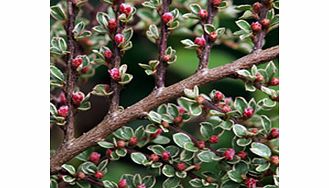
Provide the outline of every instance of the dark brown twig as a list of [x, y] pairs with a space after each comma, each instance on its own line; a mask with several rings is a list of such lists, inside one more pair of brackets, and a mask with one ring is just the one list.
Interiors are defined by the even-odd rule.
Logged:
[[[206, 39], [206, 44], [203, 49], [197, 49], [198, 51], [199, 64], [198, 71], [202, 70], [203, 69], [208, 68], [210, 52], [211, 51], [211, 47], [212, 45], [208, 35], [206, 33], [204, 36], [205, 41]], [[212, 0], [208, 0], [207, 3], [207, 8], [208, 16], [206, 21], [201, 23], [204, 30], [204, 25], [207, 24], [211, 24], [213, 21], [215, 14], [216, 16], [217, 9], [212, 4]]]
[[279, 54], [279, 47], [277, 46], [271, 48], [247, 55], [229, 64], [202, 72], [198, 72], [191, 76], [179, 82], [168, 87], [163, 88], [160, 92], [154, 91], [146, 97], [135, 104], [127, 108], [123, 112], [116, 114], [108, 114], [96, 127], [77, 138], [67, 147], [60, 146], [51, 158], [50, 162], [51, 172], [53, 173], [59, 170], [61, 165], [68, 161], [78, 154], [96, 143], [127, 123], [140, 117], [147, 112], [159, 105], [181, 96], [186, 88], [190, 89], [197, 85], [202, 85], [211, 82], [217, 81], [236, 73], [236, 70], [247, 69], [255, 65], [275, 59]]
[[[264, 45], [264, 40], [267, 33], [267, 32], [266, 28], [265, 31], [263, 28], [263, 30], [259, 32], [254, 36], [254, 41], [253, 39], [254, 45], [253, 51], [261, 50]], [[269, 0], [261, 0], [262, 5], [263, 5], [260, 10], [258, 19], [259, 23], [262, 19], [266, 18], [268, 10], [269, 10], [268, 6]]]
[[[161, 29], [160, 38], [158, 42], [159, 56], [158, 60], [159, 60], [160, 63], [159, 64], [157, 67], [156, 75], [155, 76], [156, 88], [160, 88], [165, 86], [165, 76], [166, 72], [167, 64], [163, 59], [167, 45], [168, 36], [169, 34], [167, 25], [162, 20], [161, 22]], [[162, 10], [158, 12], [160, 16], [165, 13], [169, 11], [169, 0], [163, 0], [162, 3]]]
[[68, 41], [68, 49], [70, 53], [69, 54], [68, 59], [67, 74], [66, 89], [65, 87], [66, 93], [66, 97], [68, 101], [69, 113], [67, 119], [66, 130], [65, 134], [64, 143], [68, 142], [74, 138], [74, 107], [72, 103], [72, 94], [74, 90], [76, 78], [77, 76], [75, 71], [72, 67], [71, 63], [76, 53], [76, 46], [73, 32], [75, 20], [76, 8], [72, 1], [71, 0], [67, 0], [68, 18], [66, 29]]

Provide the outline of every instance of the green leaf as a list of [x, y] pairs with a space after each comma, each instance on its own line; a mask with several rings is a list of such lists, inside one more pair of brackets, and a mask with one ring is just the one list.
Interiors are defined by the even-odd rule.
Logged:
[[98, 12], [96, 16], [96, 18], [98, 22], [103, 28], [107, 28], [109, 17], [106, 13], [102, 12]]
[[234, 164], [234, 165], [233, 169], [241, 174], [245, 175], [247, 174], [249, 170], [249, 166], [246, 162], [242, 161], [238, 162], [240, 163]]
[[198, 149], [192, 142], [188, 142], [184, 144], [184, 149], [188, 150], [186, 151], [197, 152], [198, 150]]
[[180, 179], [179, 179], [175, 177], [171, 178], [167, 178], [164, 182], [163, 181], [162, 188], [174, 188], [178, 187], [180, 183]]
[[133, 30], [130, 26], [130, 28], [123, 30], [123, 33], [125, 41], [126, 42], [130, 41], [133, 35]]
[[222, 129], [227, 130], [231, 130], [233, 126], [233, 124], [234, 124], [232, 120], [228, 120], [226, 121], [222, 121], [219, 125]]
[[57, 79], [58, 80], [62, 82], [64, 82], [64, 78], [65, 79], [63, 74], [60, 69], [59, 69], [56, 67], [52, 65], [50, 67], [50, 72], [52, 77]]
[[102, 141], [97, 142], [98, 145], [102, 147], [107, 149], [112, 148], [114, 148], [114, 145], [111, 143], [104, 140]]
[[176, 171], [175, 174], [177, 177], [182, 178], [180, 179], [186, 178], [187, 174], [187, 172], [185, 171]]
[[192, 40], [188, 39], [185, 39], [180, 41], [184, 46], [185, 44], [185, 48], [192, 48], [197, 47], [199, 46], [195, 44]]
[[65, 20], [66, 18], [65, 12], [64, 11], [61, 5], [57, 5], [49, 7], [51, 8], [51, 12], [50, 13], [53, 18], [57, 20]]
[[145, 176], [142, 181], [145, 185], [147, 188], [151, 188], [155, 185], [156, 181], [156, 178], [153, 176]]
[[74, 166], [67, 164], [63, 164], [62, 167], [64, 169], [72, 175], [75, 175], [76, 171], [74, 167]]
[[104, 171], [106, 168], [108, 164], [109, 160], [108, 159], [104, 159], [106, 160], [101, 161], [98, 166], [97, 169], [100, 171]]
[[245, 87], [246, 91], [248, 91], [252, 92], [256, 91], [256, 87], [252, 84], [254, 83], [249, 82], [245, 82]]
[[266, 134], [269, 134], [271, 130], [272, 126], [271, 121], [267, 116], [263, 115], [261, 115], [261, 123], [264, 130]]
[[195, 179], [191, 179], [189, 182], [189, 184], [193, 187], [203, 187], [202, 181], [198, 178], [193, 178]]
[[185, 150], [183, 150], [180, 154], [180, 160], [183, 161], [189, 161], [196, 155], [194, 154], [196, 153]]
[[62, 176], [63, 181], [67, 183], [71, 183], [75, 181], [76, 179], [68, 175], [63, 175], [65, 176]]
[[152, 146], [148, 146], [148, 149], [152, 151], [154, 153], [158, 155], [162, 155], [163, 152], [166, 151], [164, 147], [160, 145], [150, 145]]
[[58, 188], [58, 184], [56, 180], [52, 179], [51, 178], [50, 187], [51, 188]]
[[174, 141], [178, 146], [183, 148], [185, 143], [190, 143], [188, 142], [192, 143], [192, 142], [191, 138], [187, 135], [183, 133], [177, 133], [173, 135], [173, 139]]
[[110, 92], [110, 86], [107, 84], [99, 84], [94, 87], [92, 92], [90, 92], [94, 95], [101, 96], [108, 96], [112, 94], [114, 92]]
[[212, 162], [214, 157], [216, 157], [216, 156], [213, 152], [209, 151], [201, 151], [201, 152], [197, 154], [197, 156], [200, 161], [208, 163], [208, 162]]
[[54, 104], [50, 103], [50, 113], [55, 116], [58, 114], [56, 113], [58, 113], [56, 108]]
[[175, 170], [172, 166], [165, 164], [167, 165], [164, 165], [163, 169], [162, 167], [162, 172], [165, 176], [171, 178], [169, 177], [174, 177], [175, 175]]
[[88, 161], [80, 165], [81, 170], [86, 174], [94, 174], [96, 172], [97, 168], [97, 166], [95, 164]]
[[269, 170], [270, 165], [272, 165], [268, 162], [264, 163], [266, 164], [261, 164], [257, 166], [255, 170], [258, 172], [265, 172], [268, 168]]
[[170, 143], [171, 140], [168, 138], [164, 136], [160, 135], [159, 135], [154, 139], [152, 141], [153, 143], [158, 144], [162, 144], [162, 145]]
[[236, 9], [241, 11], [252, 10], [252, 6], [250, 5], [240, 5], [235, 7]]
[[192, 4], [189, 6], [191, 10], [194, 14], [198, 15], [199, 11], [201, 10], [201, 8], [199, 4]]
[[233, 131], [236, 136], [241, 137], [246, 136], [247, 134], [247, 130], [244, 126], [239, 124], [235, 124], [234, 126], [233, 124]]
[[205, 24], [204, 27], [205, 32], [208, 34], [210, 34], [210, 33], [215, 31], [215, 27], [211, 24]]
[[202, 114], [202, 110], [201, 106], [197, 103], [193, 103], [193, 104], [189, 106], [189, 112], [190, 112], [192, 116], [198, 116]]
[[133, 178], [133, 184], [137, 185], [142, 184], [142, 179], [140, 175], [141, 174], [135, 174]]
[[277, 69], [273, 61], [270, 61], [267, 65], [265, 69], [265, 70], [268, 75], [269, 79], [271, 79], [277, 71]]
[[103, 180], [102, 182], [105, 188], [117, 188], [117, 185], [115, 183], [108, 180]]
[[162, 117], [161, 116], [161, 115], [153, 111], [151, 111], [148, 113], [148, 117], [150, 121], [155, 122], [159, 124], [161, 124]]
[[272, 4], [274, 8], [279, 9], [279, 0], [274, 2], [272, 3], [274, 4]]
[[211, 136], [212, 135], [214, 134], [212, 125], [211, 124], [206, 122], [202, 122], [200, 128], [200, 132], [203, 137], [207, 139], [209, 139]]
[[268, 159], [271, 155], [271, 151], [269, 147], [266, 145], [261, 143], [253, 142], [250, 149], [253, 153], [257, 155]]
[[238, 26], [240, 28], [245, 31], [249, 33], [251, 31], [250, 26], [250, 25], [247, 21], [243, 20], [239, 20], [235, 22]]
[[252, 142], [252, 139], [248, 138], [240, 138], [238, 139], [237, 140], [237, 145], [243, 147], [247, 146], [248, 145]]
[[234, 102], [234, 105], [236, 109], [241, 113], [239, 114], [243, 114], [244, 110], [244, 109], [248, 107], [248, 103], [247, 102], [244, 98], [240, 97], [237, 97]]
[[139, 164], [143, 164], [146, 160], [147, 162], [147, 159], [145, 155], [143, 153], [139, 152], [133, 152], [135, 153], [131, 153], [131, 156], [130, 154], [132, 160], [136, 163]]
[[240, 172], [235, 170], [231, 170], [227, 172], [228, 177], [233, 181], [239, 183], [241, 183], [243, 180], [240, 173], [238, 173]]
[[115, 150], [115, 153], [120, 157], [125, 157], [127, 153], [127, 150], [125, 148], [122, 148]]

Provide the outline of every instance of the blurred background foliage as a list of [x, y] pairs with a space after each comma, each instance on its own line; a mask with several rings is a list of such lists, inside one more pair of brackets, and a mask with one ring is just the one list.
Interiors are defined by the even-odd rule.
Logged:
[[[145, 35], [145, 31], [140, 32], [135, 32], [132, 40], [133, 44], [133, 48], [127, 51], [123, 59], [122, 64], [128, 64], [128, 71], [134, 75], [134, 79], [123, 89], [120, 101], [121, 105], [125, 107], [129, 106], [137, 102], [147, 95], [153, 90], [154, 84], [154, 80], [152, 76], [147, 76], [142, 68], [138, 66], [138, 63], [147, 63], [148, 61], [157, 57], [157, 50], [156, 45], [150, 42]], [[175, 64], [170, 65], [167, 74], [167, 86], [175, 83], [193, 74], [197, 68], [198, 60], [195, 50], [185, 49], [179, 41], [186, 38], [192, 38], [177, 34], [169, 37], [168, 45], [173, 47], [177, 52], [177, 60]], [[92, 107], [89, 111], [79, 111], [76, 117], [76, 137], [92, 128], [102, 121], [107, 112], [108, 106], [107, 102], [105, 98], [92, 95], [91, 99]], [[227, 78], [222, 80], [206, 85], [200, 87], [201, 91], [208, 94], [213, 88], [221, 91], [227, 96], [233, 98], [239, 96], [245, 97], [248, 100], [253, 97], [257, 100], [267, 96], [259, 91], [252, 93], [245, 91], [243, 81]], [[119, 161], [112, 162], [109, 166], [110, 173], [108, 173], [106, 179], [118, 181], [123, 173], [133, 174], [137, 173], [148, 174], [147, 169], [132, 162], [129, 156]], [[227, 64], [247, 54], [233, 49], [223, 45], [217, 45], [212, 48], [210, 59], [210, 66], [211, 68]], [[96, 70], [96, 74], [86, 83], [79, 83], [80, 89], [85, 93], [90, 92], [95, 85], [101, 83], [110, 83], [107, 67], [101, 66]], [[61, 130], [54, 126], [51, 130], [51, 149], [56, 149], [61, 142], [63, 137]], [[265, 48], [278, 45], [279, 35], [278, 28], [267, 34]], [[236, 18], [224, 17], [219, 20], [219, 26], [231, 29], [233, 31], [239, 30], [235, 23]], [[214, 148], [223, 147], [230, 147], [232, 135], [230, 133], [222, 135], [219, 142]], [[276, 109], [265, 113], [272, 119], [272, 123], [274, 127], [278, 127], [279, 119], [279, 112], [278, 107]], [[187, 131], [193, 133], [198, 132], [198, 125], [189, 124], [182, 127]], [[129, 123], [129, 126], [136, 127], [140, 125], [146, 125], [148, 122], [144, 120], [137, 120]], [[234, 0], [233, 5], [250, 4], [256, 2], [251, 0]], [[207, 167], [209, 171], [217, 166], [210, 163]], [[98, 4], [100, 0], [91, 0], [90, 3], [94, 5]], [[59, 0], [51, 0], [51, 5], [57, 4]], [[274, 64], [279, 67], [277, 59]], [[49, 24], [53, 24], [52, 18]], [[260, 68], [265, 65], [259, 65]]]

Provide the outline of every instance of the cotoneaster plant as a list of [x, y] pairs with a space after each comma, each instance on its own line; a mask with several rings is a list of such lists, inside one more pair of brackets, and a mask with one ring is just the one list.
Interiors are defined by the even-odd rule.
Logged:
[[[58, 127], [63, 131], [64, 138], [61, 145], [51, 153], [50, 166], [50, 188], [76, 187], [85, 188], [97, 187], [116, 188], [189, 187], [254, 188], [258, 187], [271, 188], [279, 187], [279, 129], [273, 126], [272, 120], [268, 115], [278, 106], [279, 98], [277, 70], [276, 64], [279, 53], [279, 46], [264, 49], [266, 35], [279, 26], [279, 2], [275, 0], [261, 0], [252, 4], [235, 5], [231, 0], [150, 0], [140, 1], [106, 0], [100, 1], [96, 6], [85, 0], [62, 0], [51, 8], [51, 15], [54, 21], [51, 27], [51, 43], [50, 84], [51, 88], [50, 117], [51, 128]], [[128, 50], [133, 50], [132, 38], [135, 32], [140, 32], [156, 46], [158, 53], [157, 57], [146, 62], [135, 62], [145, 71], [146, 75], [154, 77], [154, 89], [150, 94], [136, 103], [126, 108], [120, 106], [121, 91], [134, 79], [139, 79], [133, 76], [123, 58]], [[176, 46], [168, 46], [168, 37], [185, 36], [180, 45], [195, 52], [200, 64], [194, 74], [171, 86], [166, 83], [166, 73], [169, 66], [177, 61]], [[79, 137], [75, 137], [75, 115], [81, 111], [87, 111], [93, 107], [90, 99], [94, 96], [102, 96], [107, 99], [109, 108], [107, 114], [99, 124]], [[223, 91], [213, 90], [208, 93], [200, 92], [199, 86], [225, 78], [237, 79], [243, 82], [247, 92], [263, 92], [262, 97], [247, 99], [243, 97], [226, 96]], [[215, 68], [208, 68], [212, 46], [223, 45], [247, 54], [234, 62]], [[143, 173], [122, 174], [121, 178], [114, 180], [110, 178], [112, 172], [108, 165], [119, 160], [132, 162], [146, 169], [147, 174]], [[80, 87], [95, 75], [97, 67], [106, 67], [110, 82], [96, 85], [89, 92], [82, 92]], [[226, 15], [236, 19], [235, 23], [238, 29], [234, 31], [219, 26], [219, 20]], [[144, 119], [144, 123], [136, 128], [129, 127], [128, 123], [137, 119]], [[219, 145], [228, 137], [230, 144], [225, 146]]]

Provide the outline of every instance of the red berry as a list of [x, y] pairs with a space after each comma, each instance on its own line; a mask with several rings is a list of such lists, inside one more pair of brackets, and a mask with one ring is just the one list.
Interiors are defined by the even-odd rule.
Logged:
[[77, 106], [79, 106], [81, 102], [84, 98], [84, 94], [82, 92], [78, 91], [79, 92], [74, 92], [72, 95], [72, 99], [73, 103]]
[[198, 14], [199, 14], [200, 18], [203, 19], [207, 19], [208, 16], [208, 12], [206, 10], [202, 9], [201, 9]]
[[269, 85], [274, 86], [280, 85], [279, 84], [279, 79], [275, 77], [273, 77], [270, 82]]
[[250, 107], [246, 108], [245, 107], [243, 114], [244, 117], [248, 118], [252, 117], [254, 113], [254, 109]]
[[150, 160], [154, 162], [157, 162], [159, 160], [159, 156], [155, 154], [151, 154], [149, 157]]
[[221, 4], [222, 0], [212, 0], [212, 5], [216, 7], [217, 7]]
[[256, 77], [255, 81], [258, 82], [262, 82], [264, 79], [263, 75], [259, 73], [256, 73]]
[[137, 137], [133, 136], [135, 137], [131, 137], [129, 141], [129, 145], [132, 145], [133, 146], [137, 144], [138, 142], [138, 141]]
[[183, 171], [187, 168], [186, 167], [185, 163], [181, 162], [177, 164], [176, 167], [179, 171]]
[[244, 151], [240, 151], [240, 153], [239, 151], [237, 155], [242, 159], [246, 159], [247, 155], [248, 154]]
[[209, 138], [209, 142], [215, 144], [213, 143], [218, 143], [218, 135], [213, 135]]
[[106, 152], [106, 156], [110, 157], [113, 151], [111, 149], [107, 149]]
[[257, 128], [253, 128], [249, 131], [255, 134], [259, 131], [258, 130]]
[[270, 158], [272, 163], [277, 166], [279, 165], [279, 156], [271, 156], [271, 158]]
[[131, 11], [132, 11], [132, 7], [128, 4], [126, 4], [122, 3], [119, 8], [121, 13], [123, 13], [127, 15], [127, 16], [130, 15]]
[[232, 148], [227, 149], [224, 153], [224, 156], [226, 160], [233, 160], [235, 154], [235, 150]]
[[174, 121], [175, 124], [180, 124], [183, 120], [182, 116], [179, 116], [175, 117], [173, 121]]
[[231, 107], [227, 105], [224, 105], [222, 108], [222, 112], [225, 113], [227, 113], [231, 111]]
[[110, 59], [112, 56], [112, 51], [110, 50], [105, 50], [104, 52], [104, 56], [106, 59]]
[[262, 4], [258, 2], [257, 2], [253, 4], [253, 12], [257, 14], [258, 12], [259, 14], [261, 7], [262, 9]]
[[248, 178], [245, 180], [245, 184], [247, 188], [256, 188], [256, 184], [258, 180], [252, 178]]
[[251, 25], [251, 27], [252, 31], [256, 33], [261, 31], [262, 29], [262, 25], [258, 22], [253, 22]]
[[109, 72], [111, 77], [112, 77], [112, 79], [116, 81], [120, 81], [121, 79], [121, 77], [120, 72], [118, 68], [114, 68], [108, 71]]
[[180, 115], [182, 115], [186, 112], [184, 108], [180, 106], [179, 105], [178, 110]]
[[138, 187], [136, 188], [146, 188], [145, 184], [140, 184], [136, 186]]
[[225, 104], [230, 105], [228, 104], [232, 103], [232, 98], [230, 97], [224, 99]]
[[170, 159], [170, 153], [168, 151], [164, 151], [163, 153], [162, 151], [162, 158], [165, 162], [166, 161]]
[[214, 100], [217, 102], [221, 101], [224, 97], [224, 96], [220, 91], [216, 91], [214, 94]]
[[172, 14], [173, 13], [167, 12], [163, 14], [162, 17], [162, 21], [166, 24], [172, 21], [174, 18]]
[[116, 19], [112, 18], [110, 20], [109, 18], [108, 25], [108, 29], [111, 31], [115, 31], [115, 30], [117, 27], [117, 23]]
[[209, 34], [209, 39], [213, 42], [217, 40], [217, 36], [218, 36], [216, 31], [214, 31]]
[[164, 62], [168, 62], [170, 60], [171, 56], [169, 55], [164, 55], [162, 58], [162, 59]]
[[81, 69], [81, 73], [85, 74], [86, 73], [89, 71], [89, 67], [87, 66], [86, 66]]
[[159, 128], [159, 130], [158, 128], [156, 132], [151, 134], [150, 137], [153, 139], [157, 138], [156, 137], [162, 133], [162, 129]]
[[205, 148], [205, 141], [201, 140], [197, 141], [197, 147], [202, 150], [203, 149]]
[[98, 171], [95, 173], [95, 177], [98, 179], [102, 179], [104, 175], [101, 171]]
[[83, 62], [83, 59], [81, 57], [77, 57], [73, 59], [72, 62], [72, 67], [75, 69], [80, 66]]
[[62, 106], [56, 111], [58, 111], [58, 115], [65, 118], [66, 117], [68, 116], [69, 110], [68, 106], [64, 105], [66, 106]]
[[127, 180], [125, 179], [121, 179], [118, 183], [118, 188], [127, 188]]
[[268, 28], [270, 25], [270, 20], [265, 18], [266, 19], [262, 19], [260, 22], [261, 24], [264, 28]]
[[126, 144], [125, 142], [126, 141], [121, 140], [117, 141], [117, 147], [120, 148], [124, 148]]
[[279, 137], [279, 129], [275, 128], [272, 128], [270, 134], [270, 138], [274, 139]]
[[124, 35], [120, 33], [116, 34], [114, 39], [117, 45], [118, 44], [122, 44], [120, 43], [124, 42], [125, 38], [124, 40]]
[[100, 154], [96, 152], [92, 152], [89, 157], [89, 161], [90, 161], [96, 164], [98, 163], [101, 157], [101, 154]]
[[77, 177], [81, 180], [85, 179], [86, 175], [82, 172], [78, 172]]
[[206, 44], [206, 40], [202, 37], [204, 36], [200, 37], [196, 37], [194, 41], [195, 44], [201, 46], [199, 47], [204, 47]]

